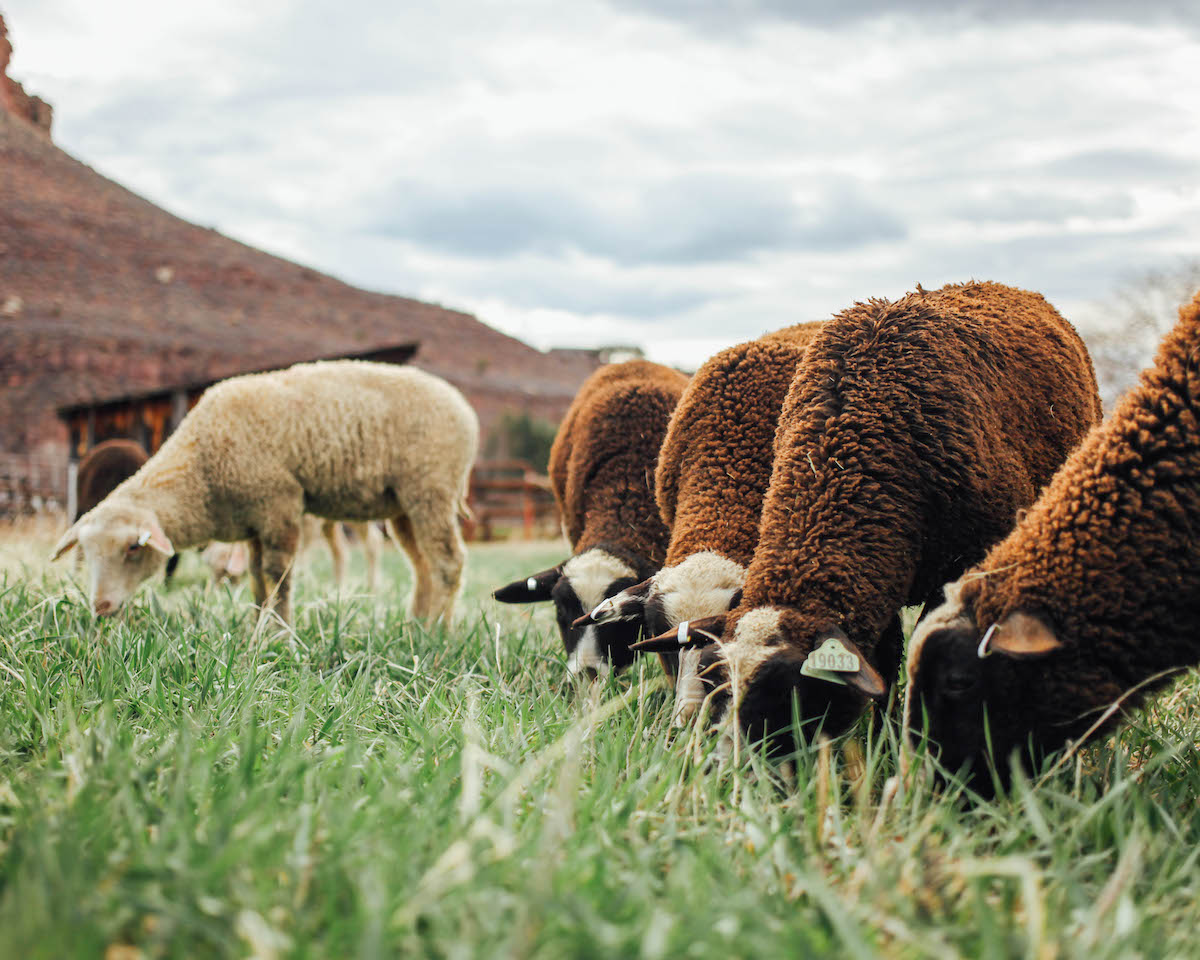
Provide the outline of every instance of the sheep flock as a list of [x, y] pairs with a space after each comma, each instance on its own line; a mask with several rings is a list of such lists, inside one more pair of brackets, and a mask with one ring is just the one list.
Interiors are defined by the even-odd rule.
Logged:
[[[514, 568], [493, 596], [505, 604], [553, 603], [565, 673], [586, 684], [635, 665], [665, 673], [674, 696], [673, 721], [720, 758], [751, 749], [784, 758], [802, 742], [856, 735], [862, 713], [899, 722], [903, 780], [916, 754], [937, 779], [960, 775], [983, 796], [1063, 747], [1099, 736], [1200, 658], [1200, 294], [1187, 306], [1138, 385], [1104, 421], [1089, 352], [1071, 325], [1040, 295], [995, 283], [973, 282], [858, 303], [829, 318], [774, 331], [716, 354], [692, 376], [642, 359], [603, 366], [584, 383], [556, 435], [548, 470], [567, 542], [563, 561], [542, 571]], [[383, 524], [414, 570], [410, 617], [451, 628], [467, 555], [460, 528], [480, 435], [477, 416], [455, 387], [416, 368], [337, 360], [235, 378], [211, 387], [153, 457], [131, 444], [110, 445], [81, 474], [80, 511], [52, 553], [79, 552], [89, 604], [97, 616], [113, 615], [181, 550], [239, 543], [219, 555], [224, 576], [247, 574], [263, 619], [290, 623], [293, 567], [304, 542], [323, 530], [341, 580], [345, 546], [340, 524], [353, 524], [374, 571]], [[923, 608], [907, 646], [901, 610]]]

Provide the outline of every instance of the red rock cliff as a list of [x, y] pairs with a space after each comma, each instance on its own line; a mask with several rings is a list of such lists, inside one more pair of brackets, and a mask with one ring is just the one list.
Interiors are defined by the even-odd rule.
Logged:
[[12, 51], [12, 46], [8, 38], [3, 16], [0, 14], [0, 109], [29, 122], [49, 136], [53, 111], [50, 105], [39, 97], [26, 94], [21, 84], [8, 77], [8, 67]]
[[561, 417], [579, 385], [601, 361], [597, 351], [538, 351], [462, 312], [408, 298], [365, 291], [175, 217], [68, 155], [48, 139], [49, 108], [6, 78], [10, 48], [0, 23], [0, 456], [38, 454], [65, 461], [67, 436], [55, 408], [291, 364], [296, 360], [358, 353], [415, 341], [420, 345], [414, 362], [459, 386], [478, 411], [485, 436], [508, 410], [556, 420]]

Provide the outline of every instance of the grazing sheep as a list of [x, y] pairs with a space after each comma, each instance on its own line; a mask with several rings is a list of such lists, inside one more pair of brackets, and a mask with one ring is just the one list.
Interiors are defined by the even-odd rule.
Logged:
[[[903, 605], [923, 602], [1001, 537], [1099, 416], [1100, 404], [1090, 359], [1075, 330], [1039, 295], [991, 283], [974, 283], [912, 293], [897, 301], [871, 300], [838, 314], [816, 334], [799, 368], [779, 421], [772, 478], [764, 505], [759, 542], [736, 611], [708, 625], [721, 642], [705, 651], [701, 662], [707, 681], [734, 694], [715, 698], [718, 715], [733, 705], [741, 728], [755, 739], [791, 728], [793, 695], [798, 696], [801, 722], [823, 722], [827, 733], [845, 729], [861, 711], [865, 697], [884, 698], [898, 669], [903, 640], [897, 613]], [[646, 646], [675, 642], [669, 633]]]
[[[706, 361], [691, 379], [669, 423], [656, 470], [656, 497], [660, 514], [672, 533], [664, 567], [652, 577], [623, 591], [580, 619], [576, 625], [636, 620], [646, 636], [661, 634], [681, 623], [727, 612], [740, 589], [757, 543], [762, 503], [771, 474], [775, 431], [781, 408], [797, 367], [821, 323], [803, 323], [727, 349]], [[678, 679], [677, 722], [688, 716], [696, 698], [684, 692], [700, 685], [693, 672], [700, 653], [685, 653]], [[677, 672], [673, 655], [663, 654], [664, 667], [671, 673]]]
[[497, 589], [493, 596], [502, 602], [519, 604], [553, 599], [570, 672], [591, 674], [632, 663], [631, 643], [637, 639], [637, 625], [618, 624], [572, 628], [572, 622], [606, 598], [649, 577], [664, 561], [669, 532], [659, 516], [653, 495], [653, 474], [667, 424], [688, 380], [686, 376], [670, 368], [640, 359], [602, 367], [584, 382], [558, 430], [550, 455], [550, 477], [573, 555], [563, 563]]
[[90, 570], [90, 599], [96, 614], [111, 614], [177, 550], [213, 540], [250, 540], [250, 569], [257, 602], [272, 604], [283, 621], [290, 620], [290, 576], [304, 512], [333, 519], [361, 521], [389, 518], [414, 567], [416, 583], [412, 607], [415, 617], [450, 617], [466, 554], [458, 526], [478, 437], [478, 419], [460, 393], [444, 381], [416, 368], [357, 361], [301, 363], [286, 370], [233, 378], [210, 388], [152, 459], [66, 532], [54, 551], [56, 558], [78, 543]]
[[1071, 740], [1105, 732], [1149, 693], [1172, 681], [1177, 671], [1200, 661], [1200, 408], [1200, 294], [1196, 295], [1161, 346], [1155, 362], [1109, 418], [1072, 455], [1021, 522], [977, 567], [946, 587], [945, 602], [922, 619], [910, 644], [905, 720], [908, 737], [917, 741], [927, 720], [929, 738], [940, 750], [942, 765], [953, 772], [967, 763], [976, 788], [990, 793], [989, 758], [1001, 782], [1007, 782], [1011, 752], [1030, 746], [1035, 759]]

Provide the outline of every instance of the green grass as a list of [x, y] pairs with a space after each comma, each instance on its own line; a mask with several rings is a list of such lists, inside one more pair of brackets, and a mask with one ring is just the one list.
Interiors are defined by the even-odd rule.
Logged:
[[502, 545], [473, 549], [461, 623], [431, 634], [404, 620], [408, 571], [389, 550], [383, 597], [333, 596], [327, 556], [314, 551], [299, 589], [295, 632], [257, 636], [246, 590], [209, 587], [192, 563], [174, 589], [147, 589], [120, 619], [94, 621], [66, 580], [71, 565], [43, 563], [46, 544], [18, 543], [0, 556], [0, 957], [721, 957], [1175, 957], [1200, 955], [1193, 930], [1200, 887], [1200, 771], [1191, 739], [1200, 702], [1192, 676], [1112, 740], [1072, 758], [1051, 775], [994, 802], [970, 806], [933, 791], [924, 775], [893, 796], [887, 785], [896, 768], [895, 730], [886, 720], [869, 742], [866, 723], [853, 735], [863, 759], [841, 743], [800, 756], [788, 781], [754, 758], [741, 771], [707, 771], [668, 729], [669, 703], [653, 664], [591, 689], [570, 685], [549, 609], [502, 608], [487, 598], [489, 588], [560, 558], [557, 545]]

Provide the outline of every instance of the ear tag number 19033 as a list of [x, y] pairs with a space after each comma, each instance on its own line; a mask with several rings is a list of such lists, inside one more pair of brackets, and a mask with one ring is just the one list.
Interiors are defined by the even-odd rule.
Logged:
[[860, 669], [858, 656], [849, 650], [836, 637], [829, 637], [817, 648], [810, 653], [801, 667], [801, 673], [806, 676], [844, 685], [846, 681], [837, 674], [844, 673], [855, 673]]

